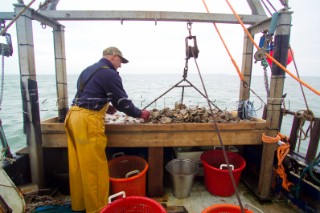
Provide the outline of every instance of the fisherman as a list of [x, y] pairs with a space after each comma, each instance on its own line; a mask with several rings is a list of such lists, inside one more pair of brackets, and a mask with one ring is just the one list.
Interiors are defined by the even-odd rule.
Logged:
[[123, 87], [121, 78], [117, 69], [121, 67], [121, 63], [128, 63], [128, 59], [124, 58], [120, 50], [115, 47], [107, 47], [103, 52], [103, 57], [96, 63], [86, 68], [80, 75], [77, 84], [77, 93], [72, 103], [72, 105], [66, 117], [65, 124], [68, 140], [69, 178], [70, 176], [70, 192], [72, 207], [72, 211], [85, 211], [88, 213], [99, 212], [107, 204], [107, 200], [109, 196], [109, 174], [105, 149], [107, 145], [107, 137], [105, 133], [105, 113], [113, 114], [118, 110], [132, 117], [141, 118], [145, 121], [149, 121], [150, 112], [146, 110], [141, 110], [136, 107], [128, 97]]

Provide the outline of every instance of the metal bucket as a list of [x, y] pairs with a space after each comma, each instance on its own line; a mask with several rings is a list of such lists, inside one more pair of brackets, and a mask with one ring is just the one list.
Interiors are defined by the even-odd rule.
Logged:
[[174, 159], [169, 162], [168, 162], [166, 166], [166, 170], [170, 173], [173, 186], [173, 195], [177, 198], [186, 198], [190, 196], [191, 189], [193, 184], [195, 174], [198, 172], [198, 164], [197, 164], [192, 161], [188, 159]]

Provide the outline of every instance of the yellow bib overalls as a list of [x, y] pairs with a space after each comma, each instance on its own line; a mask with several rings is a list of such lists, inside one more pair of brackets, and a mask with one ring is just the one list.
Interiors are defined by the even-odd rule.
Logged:
[[106, 205], [109, 194], [109, 174], [107, 160], [105, 152], [107, 144], [107, 138], [105, 132], [105, 114], [108, 107], [108, 103], [99, 111], [97, 111], [81, 108], [77, 106], [72, 106], [66, 117], [65, 124], [68, 140], [68, 153], [69, 167], [70, 189], [70, 193], [72, 206], [72, 210], [77, 211], [81, 211], [86, 210], [87, 213], [93, 213], [98, 212]]

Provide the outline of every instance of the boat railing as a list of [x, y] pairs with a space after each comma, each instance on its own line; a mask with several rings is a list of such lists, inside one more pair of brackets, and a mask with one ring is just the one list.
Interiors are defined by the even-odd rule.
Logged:
[[[282, 109], [282, 113], [281, 118], [285, 115], [289, 115], [293, 116], [293, 120], [290, 134], [289, 139], [290, 147], [290, 151], [302, 157], [302, 159], [305, 159], [305, 162], [308, 163], [312, 161], [316, 158], [317, 151], [319, 146], [320, 132], [320, 118], [314, 116], [312, 112], [307, 110], [305, 111], [300, 111], [294, 112], [286, 109]], [[305, 154], [300, 151], [300, 141], [307, 141], [308, 146]]]

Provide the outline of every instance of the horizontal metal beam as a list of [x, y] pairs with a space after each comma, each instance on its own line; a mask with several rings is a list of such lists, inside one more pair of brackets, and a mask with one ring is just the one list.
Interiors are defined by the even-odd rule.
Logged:
[[[55, 29], [59, 29], [61, 27], [65, 27], [58, 22], [55, 20], [49, 18], [51, 17], [48, 17], [38, 12], [33, 9], [28, 8], [27, 10], [30, 10], [32, 15], [31, 16], [32, 20], [34, 20], [38, 21], [43, 24], [51, 27]], [[0, 12], [0, 20], [11, 20], [15, 18], [16, 17], [16, 13], [14, 12]], [[15, 4], [16, 7], [24, 7], [24, 5], [19, 4]]]
[[271, 17], [264, 20], [263, 21], [253, 25], [249, 27], [248, 26], [248, 30], [252, 36], [253, 35], [269, 29], [271, 22], [271, 18]]
[[[119, 21], [123, 22], [124, 21], [163, 21], [184, 22], [189, 21], [193, 22], [224, 23], [238, 24], [237, 20], [233, 14], [207, 13], [181, 12], [155, 11], [90, 11], [72, 11], [66, 10], [64, 11], [40, 11], [38, 12], [52, 19], [59, 21], [77, 21], [86, 20], [99, 21], [104, 20]], [[244, 23], [251, 25], [262, 21], [268, 17], [264, 15], [243, 15], [239, 15]]]
[[16, 14], [13, 12], [0, 12], [0, 20], [12, 20], [15, 16]]

